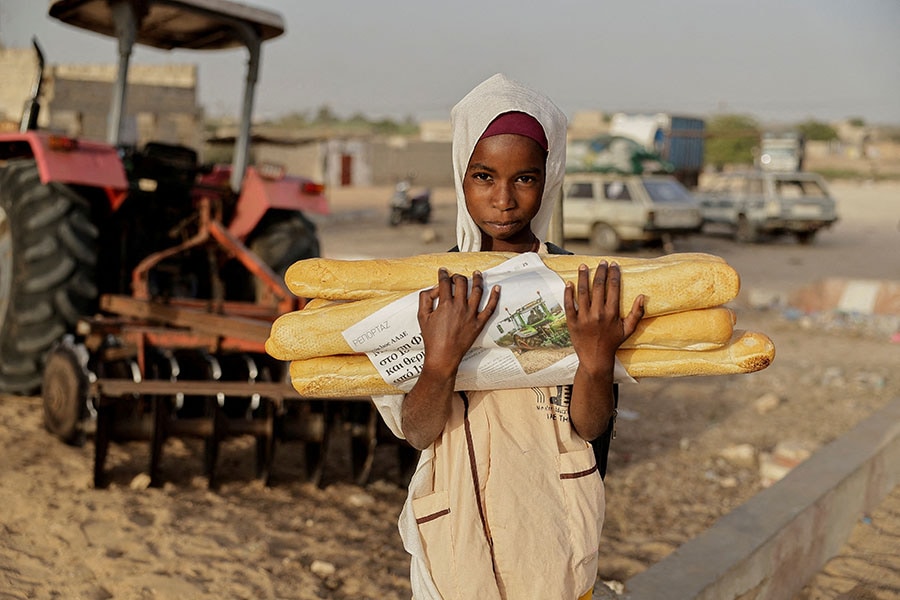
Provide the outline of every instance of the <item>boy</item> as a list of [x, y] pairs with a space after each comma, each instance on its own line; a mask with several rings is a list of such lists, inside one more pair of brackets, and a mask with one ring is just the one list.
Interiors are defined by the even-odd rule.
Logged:
[[[613, 374], [616, 348], [632, 333], [643, 314], [643, 297], [638, 297], [625, 319], [619, 316], [619, 267], [601, 262], [591, 283], [588, 266], [582, 265], [577, 286], [566, 285], [565, 303], [567, 325], [579, 363], [572, 386], [489, 391], [454, 392], [458, 365], [495, 310], [501, 293], [498, 286], [485, 294], [481, 273], [473, 273], [471, 293], [466, 276], [439, 270], [437, 286], [420, 293], [418, 316], [425, 347], [424, 367], [415, 385], [407, 395], [375, 399], [380, 411], [393, 430], [423, 451], [400, 520], [401, 536], [412, 557], [411, 578], [414, 599], [589, 598], [596, 578], [599, 540], [605, 506], [603, 486], [589, 441], [604, 432], [613, 410]], [[452, 111], [454, 173], [458, 203], [457, 238], [460, 251], [548, 252], [545, 233], [564, 177], [566, 118], [548, 98], [500, 74], [475, 87]]]

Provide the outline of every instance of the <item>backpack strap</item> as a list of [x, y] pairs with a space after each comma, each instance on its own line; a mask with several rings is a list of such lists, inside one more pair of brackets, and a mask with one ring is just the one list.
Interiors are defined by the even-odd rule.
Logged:
[[619, 394], [618, 384], [614, 383], [613, 388], [614, 409], [609, 421], [607, 428], [601, 436], [591, 442], [601, 479], [604, 479], [607, 469], [609, 451], [611, 440], [615, 438], [615, 426], [617, 415], [618, 400]]

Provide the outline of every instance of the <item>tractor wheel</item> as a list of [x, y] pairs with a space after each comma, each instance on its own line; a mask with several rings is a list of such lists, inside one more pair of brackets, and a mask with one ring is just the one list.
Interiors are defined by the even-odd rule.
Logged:
[[[294, 211], [270, 211], [258, 225], [254, 234], [247, 241], [248, 248], [275, 272], [278, 277], [283, 279], [287, 269], [296, 261], [320, 256], [319, 244], [314, 223], [309, 220], [301, 213]], [[226, 285], [227, 299], [252, 302], [258, 300], [263, 296], [264, 286], [261, 280], [254, 277], [235, 260], [226, 264], [222, 275]]]
[[54, 344], [73, 328], [79, 317], [95, 311], [98, 292], [95, 282], [98, 230], [90, 219], [90, 204], [68, 187], [57, 183], [42, 184], [35, 162], [31, 160], [13, 160], [0, 170], [0, 392], [27, 394], [34, 393], [39, 389], [46, 355]]
[[605, 223], [598, 223], [593, 226], [589, 242], [591, 250], [601, 255], [611, 253], [617, 251], [621, 245], [621, 241], [614, 228]]
[[48, 354], [43, 374], [42, 389], [45, 428], [68, 444], [81, 445], [86, 441], [82, 424], [87, 414], [87, 400], [89, 381], [89, 375], [86, 367], [87, 359], [87, 350], [82, 346], [76, 346], [71, 340], [71, 336], [65, 336], [64, 341], [58, 345]]

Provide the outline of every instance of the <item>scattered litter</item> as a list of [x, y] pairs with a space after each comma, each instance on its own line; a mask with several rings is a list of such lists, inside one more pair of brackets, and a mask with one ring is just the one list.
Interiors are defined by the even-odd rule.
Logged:
[[766, 414], [776, 409], [781, 404], [781, 400], [778, 395], [772, 392], [768, 392], [755, 400], [754, 405], [757, 414], [762, 415]]
[[796, 323], [805, 329], [812, 329], [845, 333], [849, 332], [871, 337], [886, 339], [893, 343], [900, 343], [900, 315], [866, 314], [857, 312], [827, 311], [811, 312], [807, 313], [793, 307], [788, 307], [781, 310], [781, 315], [785, 320]]
[[145, 473], [140, 473], [133, 478], [129, 484], [129, 488], [133, 490], [144, 490], [149, 488], [151, 483], [151, 479], [149, 475]]
[[334, 564], [324, 561], [318, 560], [314, 560], [310, 567], [310, 571], [314, 574], [323, 579], [327, 578], [335, 574], [336, 568]]
[[762, 452], [759, 456], [759, 469], [762, 487], [769, 487], [787, 475], [792, 469], [812, 455], [814, 448], [809, 444], [797, 441], [784, 441], [778, 443], [771, 453]]
[[755, 447], [750, 444], [744, 443], [725, 447], [719, 451], [719, 456], [723, 458], [734, 467], [751, 469], [756, 467], [757, 457], [757, 451]]

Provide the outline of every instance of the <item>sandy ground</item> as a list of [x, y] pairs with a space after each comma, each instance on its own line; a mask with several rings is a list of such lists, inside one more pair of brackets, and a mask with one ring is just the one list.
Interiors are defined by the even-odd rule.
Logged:
[[[66, 446], [43, 431], [39, 398], [0, 397], [0, 599], [222, 599], [409, 598], [408, 563], [396, 531], [396, 520], [405, 494], [391, 443], [379, 448], [372, 479], [364, 486], [350, 484], [347, 432], [336, 431], [322, 488], [305, 482], [302, 444], [279, 446], [271, 485], [265, 488], [253, 479], [252, 441], [240, 438], [225, 443], [220, 460], [221, 487], [210, 492], [201, 473], [202, 447], [194, 440], [170, 440], [167, 446], [163, 488], [147, 490], [143, 476], [148, 454], [146, 443], [114, 444], [108, 461], [111, 487], [98, 491], [91, 486], [93, 444]], [[676, 241], [676, 251], [707, 251], [724, 257], [742, 274], [743, 290], [734, 303], [740, 328], [766, 332], [776, 343], [777, 359], [767, 370], [747, 376], [652, 380], [621, 387], [620, 416], [606, 481], [608, 509], [599, 575], [614, 586], [657, 561], [762, 489], [759, 462], [781, 442], [812, 450], [834, 439], [900, 393], [900, 343], [892, 342], [897, 320], [800, 316], [778, 305], [778, 299], [825, 276], [900, 280], [898, 184], [834, 184], [842, 221], [807, 248], [787, 238], [745, 247], [717, 235]], [[388, 189], [333, 191], [334, 215], [319, 222], [325, 256], [393, 256], [442, 251], [453, 245], [453, 192], [437, 189], [433, 224], [387, 227]], [[753, 447], [749, 462], [725, 460], [721, 450], [743, 444]], [[810, 589], [801, 598], [830, 598], [845, 590]], [[651, 247], [626, 254], [652, 257], [661, 251]], [[568, 243], [570, 250], [587, 254], [584, 244]]]

